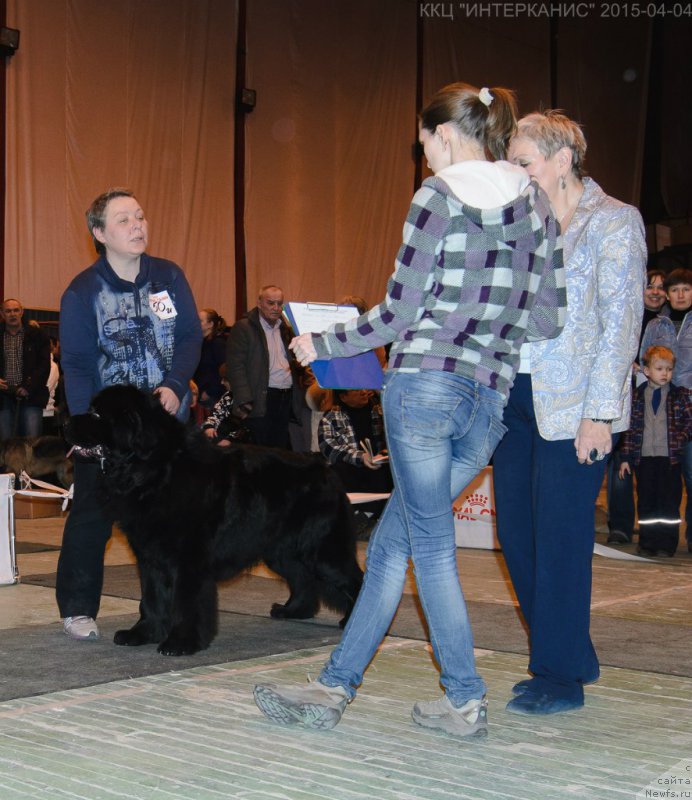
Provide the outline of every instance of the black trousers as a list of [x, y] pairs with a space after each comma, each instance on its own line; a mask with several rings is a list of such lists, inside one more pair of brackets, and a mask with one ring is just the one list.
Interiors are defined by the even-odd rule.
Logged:
[[74, 460], [74, 499], [64, 530], [61, 550], [58, 562], [56, 581], [56, 599], [62, 617], [83, 615], [96, 618], [99, 609], [103, 583], [105, 547], [111, 536], [113, 521], [105, 515], [95, 496], [95, 485], [101, 466], [97, 463]]
[[627, 535], [630, 541], [633, 537], [635, 516], [634, 499], [634, 481], [631, 473], [625, 473], [623, 478], [619, 478], [619, 470], [621, 462], [620, 440], [610, 455], [607, 468], [607, 487], [608, 521], [609, 532], [619, 531]]
[[[360, 467], [344, 462], [337, 462], [331, 466], [339, 476], [347, 493], [390, 493], [393, 488], [393, 481], [389, 464], [384, 464], [377, 470], [372, 470], [364, 466]], [[354, 506], [355, 512], [368, 512], [374, 514], [377, 519], [382, 512], [386, 504], [386, 500], [378, 500], [365, 503], [360, 503]]]
[[679, 464], [672, 464], [668, 457], [643, 457], [635, 470], [637, 484], [639, 527], [639, 546], [644, 549], [654, 551], [663, 551], [672, 555], [677, 547], [679, 536], [680, 507], [682, 494], [681, 469]]
[[267, 392], [266, 413], [264, 417], [249, 417], [244, 420], [245, 426], [251, 431], [255, 443], [260, 445], [290, 449], [289, 432], [289, 422], [291, 417], [292, 403], [292, 389], [285, 390], [268, 388]]
[[375, 471], [363, 466], [359, 467], [345, 462], [338, 462], [332, 465], [339, 476], [347, 492], [386, 493], [392, 491], [393, 483], [389, 464], [385, 464]]

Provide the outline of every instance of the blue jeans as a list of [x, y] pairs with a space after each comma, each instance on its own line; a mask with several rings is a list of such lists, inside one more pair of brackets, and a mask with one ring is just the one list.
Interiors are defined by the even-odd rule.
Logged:
[[27, 406], [25, 400], [17, 400], [14, 396], [8, 395], [1, 398], [0, 405], [0, 439], [4, 440], [15, 436], [30, 437], [41, 436], [43, 423], [43, 408], [36, 406]]
[[413, 563], [419, 597], [429, 627], [430, 639], [441, 674], [440, 681], [454, 707], [485, 694], [485, 685], [475, 668], [472, 633], [457, 570], [455, 534], [451, 503], [461, 490], [486, 466], [505, 429], [501, 421], [504, 399], [498, 392], [458, 375], [435, 371], [414, 373], [388, 372], [382, 398], [390, 461], [395, 488], [369, 543], [365, 579], [342, 639], [320, 675], [320, 681], [329, 686], [341, 686], [353, 697], [367, 667], [388, 630], [401, 600], [409, 558]]

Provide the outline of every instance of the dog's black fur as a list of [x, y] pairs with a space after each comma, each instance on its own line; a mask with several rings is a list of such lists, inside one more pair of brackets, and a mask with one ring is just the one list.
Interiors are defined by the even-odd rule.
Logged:
[[159, 643], [158, 651], [167, 655], [190, 654], [209, 646], [217, 631], [217, 581], [231, 578], [244, 569], [262, 561], [287, 581], [291, 593], [286, 604], [273, 604], [270, 614], [276, 618], [309, 618], [315, 615], [321, 602], [345, 614], [342, 625], [350, 613], [362, 582], [362, 572], [357, 562], [353, 518], [350, 503], [333, 471], [318, 457], [241, 444], [221, 449], [164, 411], [155, 398], [127, 385], [106, 388], [95, 397], [89, 414], [73, 417], [68, 428], [69, 441], [84, 447], [102, 446], [104, 499], [131, 546], [138, 562], [142, 593], [139, 621], [130, 629], [116, 632], [116, 645]]

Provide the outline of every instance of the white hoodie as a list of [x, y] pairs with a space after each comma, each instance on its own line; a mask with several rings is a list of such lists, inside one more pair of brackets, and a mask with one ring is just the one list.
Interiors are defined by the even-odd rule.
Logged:
[[436, 176], [445, 181], [459, 200], [465, 204], [475, 208], [486, 209], [504, 206], [520, 195], [530, 181], [528, 174], [523, 168], [504, 161], [493, 162], [476, 160], [469, 160], [454, 164], [441, 170]]

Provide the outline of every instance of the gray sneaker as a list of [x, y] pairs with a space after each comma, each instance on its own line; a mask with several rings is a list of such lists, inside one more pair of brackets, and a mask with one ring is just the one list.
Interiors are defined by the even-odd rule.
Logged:
[[423, 702], [417, 702], [412, 708], [412, 718], [415, 723], [424, 727], [443, 731], [454, 736], [463, 737], [484, 737], [488, 734], [487, 715], [487, 701], [485, 695], [480, 699], [472, 699], [459, 708], [453, 706], [445, 694], [443, 697], [435, 701]]
[[272, 721], [284, 725], [302, 725], [307, 728], [318, 729], [331, 729], [337, 725], [349, 700], [346, 690], [341, 687], [328, 687], [318, 681], [302, 686], [295, 686], [268, 684], [255, 685], [254, 698], [259, 709]]
[[88, 616], [74, 616], [72, 617], [65, 617], [63, 623], [64, 629], [64, 633], [73, 639], [78, 640], [96, 640], [100, 638], [100, 633], [97, 625], [94, 619]]

